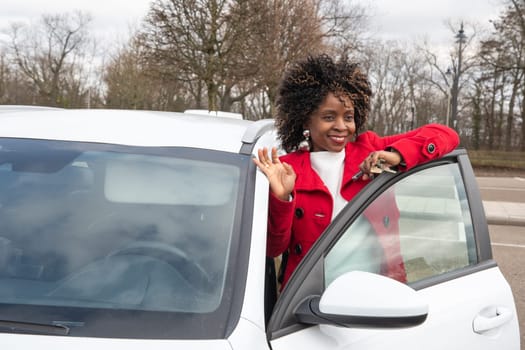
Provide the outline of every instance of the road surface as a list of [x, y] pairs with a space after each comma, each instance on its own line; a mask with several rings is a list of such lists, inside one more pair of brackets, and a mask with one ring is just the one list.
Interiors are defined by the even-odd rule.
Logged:
[[[525, 350], [525, 226], [507, 226], [490, 225], [489, 228], [491, 239], [494, 258], [512, 288], [518, 312], [518, 319], [520, 323], [521, 345], [521, 349]], [[483, 201], [499, 201], [525, 203], [525, 175], [517, 177], [477, 177], [477, 179]]]

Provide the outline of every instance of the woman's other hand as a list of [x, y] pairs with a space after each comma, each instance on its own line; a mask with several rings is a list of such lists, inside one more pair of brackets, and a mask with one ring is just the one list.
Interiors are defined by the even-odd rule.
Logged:
[[382, 161], [381, 168], [389, 168], [398, 166], [402, 161], [402, 156], [396, 151], [386, 151], [377, 151], [371, 152], [367, 158], [361, 163], [359, 167], [363, 174], [363, 179], [366, 180], [374, 177], [373, 168], [380, 163], [380, 158]]
[[281, 162], [277, 154], [277, 150], [274, 146], [271, 151], [271, 156], [270, 156], [267, 148], [259, 149], [257, 158], [252, 159], [257, 166], [267, 177], [270, 185], [270, 189], [274, 195], [281, 199], [281, 200], [288, 201], [295, 185], [296, 175], [293, 169], [289, 164]]

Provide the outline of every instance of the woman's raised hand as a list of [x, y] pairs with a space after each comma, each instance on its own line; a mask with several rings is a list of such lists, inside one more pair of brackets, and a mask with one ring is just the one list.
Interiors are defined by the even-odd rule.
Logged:
[[271, 150], [271, 157], [266, 147], [258, 150], [258, 157], [253, 159], [254, 162], [261, 171], [265, 174], [268, 179], [272, 193], [279, 198], [286, 201], [289, 200], [290, 196], [293, 191], [295, 185], [296, 175], [293, 169], [289, 164], [281, 162], [277, 154], [277, 150], [274, 146]]

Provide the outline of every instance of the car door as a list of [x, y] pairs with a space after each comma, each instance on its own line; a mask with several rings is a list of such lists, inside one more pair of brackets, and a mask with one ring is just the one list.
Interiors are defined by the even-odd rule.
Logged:
[[303, 260], [286, 286], [276, 304], [268, 326], [268, 336], [272, 349], [383, 349], [387, 346], [391, 349], [500, 349], [519, 350], [519, 332], [515, 306], [511, 290], [492, 257], [488, 229], [476, 181], [465, 150], [457, 150], [444, 158], [421, 166], [403, 174], [382, 174], [361, 192], [337, 217]]

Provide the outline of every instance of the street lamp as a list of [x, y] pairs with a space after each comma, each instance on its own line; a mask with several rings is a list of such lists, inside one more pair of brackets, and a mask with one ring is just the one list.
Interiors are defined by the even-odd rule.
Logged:
[[449, 126], [451, 125], [449, 125], [451, 110], [451, 91], [448, 91], [447, 94], [447, 102], [446, 119], [446, 125]]
[[[450, 122], [451, 104], [452, 88], [450, 87], [446, 92], [447, 101], [446, 108], [446, 125], [449, 126], [450, 126]], [[452, 72], [450, 68], [450, 66], [445, 73], [448, 76], [452, 76]], [[447, 86], [448, 84], [448, 78], [447, 80]]]
[[415, 117], [415, 107], [413, 106], [411, 106], [411, 126], [410, 128], [411, 130], [414, 129]]
[[459, 82], [459, 78], [462, 72], [461, 70], [463, 45], [466, 41], [466, 36], [464, 32], [464, 27], [462, 22], [459, 30], [455, 37], [458, 44], [458, 58], [457, 67], [454, 71], [452, 88], [451, 89], [451, 101], [450, 105], [451, 111], [450, 121], [451, 123], [451, 127], [455, 128], [457, 121], [458, 104]]

